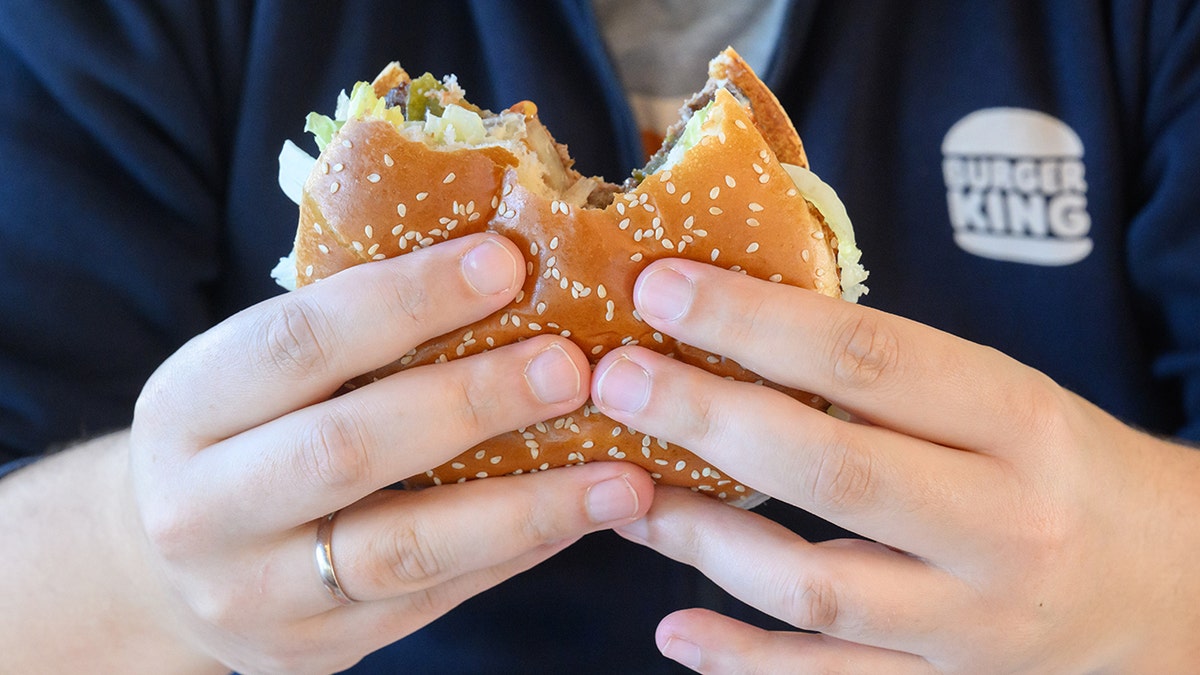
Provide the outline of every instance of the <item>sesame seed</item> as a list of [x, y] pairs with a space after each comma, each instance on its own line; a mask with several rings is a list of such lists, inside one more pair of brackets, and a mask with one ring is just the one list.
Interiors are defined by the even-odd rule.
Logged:
[[538, 315], [542, 315], [546, 308], [546, 302], [539, 302], [536, 307], [536, 312]]
[[691, 198], [691, 193], [690, 191], [682, 195], [680, 201], [684, 205], [688, 204]]
[[530, 254], [534, 256], [538, 255], [539, 250], [538, 243], [535, 241], [530, 243]]
[[[560, 289], [565, 290], [568, 288], [568, 280], [565, 276], [560, 279]], [[557, 279], [558, 276], [558, 271], [555, 267], [553, 270]]]
[[377, 243], [372, 245], [370, 249], [367, 250], [367, 254], [374, 256], [378, 251], [380, 244]]
[[427, 198], [429, 193], [427, 192], [419, 192], [421, 193], [417, 193], [416, 198], [418, 201], [422, 201], [426, 199]]
[[374, 237], [373, 228], [371, 225], [367, 225], [364, 227], [364, 231], [366, 238], [370, 239]]
[[356, 251], [361, 252], [364, 250], [364, 246], [360, 242], [356, 241], [351, 241], [352, 246]]
[[716, 216], [723, 214], [723, 210], [718, 207], [714, 206], [709, 208], [709, 214]]
[[808, 262], [811, 256], [808, 249], [803, 249], [801, 252], [801, 257], [804, 262]]
[[599, 284], [597, 288], [597, 294], [599, 298], [603, 299], [607, 297], [607, 290], [604, 284]]
[[324, 254], [328, 254], [329, 252], [329, 247], [324, 244], [318, 244], [318, 249]]
[[685, 460], [680, 460], [676, 462], [674, 467], [675, 471], [681, 471], [685, 468], [686, 464]]
[[375, 173], [372, 173], [367, 176], [367, 180], [372, 183], [377, 183], [381, 180], [379, 174]]
[[560, 241], [558, 236], [556, 236], [551, 239], [549, 246], [552, 251], [558, 248]]
[[690, 215], [684, 220], [683, 225], [685, 229], [692, 229], [694, 222], [694, 216]]
[[763, 167], [757, 163], [753, 163], [752, 166], [753, 170], [758, 174], [762, 174], [764, 171]]
[[669, 238], [664, 238], [661, 242], [664, 248], [669, 249], [674, 249], [674, 244]]
[[323, 173], [325, 174], [329, 174], [330, 172], [330, 165], [326, 162], [327, 163], [323, 163]]
[[336, 172], [340, 172], [345, 169], [344, 168], [344, 164], [340, 163], [338, 163], [333, 166], [333, 171]]
[[710, 257], [711, 261], [716, 261], [719, 255], [719, 250], [715, 248], [714, 248], [711, 253]]
[[668, 194], [675, 194], [676, 190], [674, 183], [668, 181], [665, 185], [665, 189]]
[[759, 176], [759, 182], [763, 184], [767, 183], [770, 179], [770, 175], [765, 173]]
[[310, 277], [312, 276], [314, 269], [313, 265], [308, 265], [306, 268], [305, 274]]
[[450, 172], [443, 180], [443, 184], [449, 184], [455, 180], [456, 176], [454, 172]]
[[720, 192], [719, 186], [715, 186], [710, 190], [709, 195], [710, 199], [716, 199]]
[[708, 234], [706, 230], [702, 229], [695, 229], [697, 230], [693, 230], [693, 234], [700, 237], [704, 237]]
[[772, 275], [768, 279], [769, 281], [778, 283], [782, 281], [782, 275], [777, 273]]
[[385, 165], [390, 167], [394, 165], [394, 160], [389, 154], [385, 153], [383, 156], [383, 158]]
[[335, 181], [330, 184], [330, 186], [329, 190], [331, 194], [337, 192], [340, 187], [339, 183]]
[[820, 230], [813, 232], [812, 237], [815, 239], [820, 240], [824, 238], [824, 233]]
[[739, 119], [734, 122], [737, 127], [741, 129], [745, 130], [749, 127], [741, 120]]
[[550, 256], [546, 261], [546, 265], [551, 268], [555, 266], [557, 262], [557, 256]]
[[639, 262], [643, 259], [643, 255], [641, 252], [637, 252], [630, 256], [631, 261]]
[[759, 212], [763, 211], [764, 207], [760, 204], [755, 202], [751, 202], [748, 206], [749, 209], [754, 212]]
[[746, 252], [749, 253], [753, 253], [759, 250], [759, 245], [757, 242], [753, 242], [747, 247]]
[[615, 303], [611, 299], [606, 302], [606, 312], [605, 317], [606, 321], [612, 321], [614, 316], [615, 310]]
[[625, 218], [618, 223], [619, 229], [624, 230], [628, 228], [630, 224], [630, 218]]
[[761, 223], [755, 218], [751, 217], [746, 219], [746, 224], [751, 227], [758, 227]]
[[343, 139], [342, 144], [343, 146], [347, 148], [351, 148], [353, 147], [353, 143], [348, 139]]
[[736, 183], [733, 177], [727, 174], [725, 177], [725, 182], [728, 187], [732, 188], [736, 187]]
[[[591, 350], [592, 355], [598, 355], [603, 349], [603, 345], [595, 345]], [[608, 317], [610, 321], [612, 317]], [[586, 445], [585, 445], [585, 447], [591, 447]]]

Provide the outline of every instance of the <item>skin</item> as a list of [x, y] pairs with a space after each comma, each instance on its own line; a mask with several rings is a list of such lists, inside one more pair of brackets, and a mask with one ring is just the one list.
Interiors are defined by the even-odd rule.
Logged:
[[686, 490], [659, 488], [647, 517], [617, 528], [621, 535], [697, 568], [738, 598], [807, 632], [769, 632], [699, 608], [672, 613], [660, 623], [655, 639], [663, 654], [700, 673], [812, 672], [1184, 672], [1200, 662], [1200, 579], [1192, 571], [1200, 539], [1200, 453], [1131, 429], [1039, 373], [989, 349], [888, 314], [689, 261], [671, 260], [652, 264], [641, 275], [634, 294], [640, 315], [658, 330], [735, 360], [776, 382], [821, 394], [848, 413], [849, 421], [816, 412], [769, 388], [723, 380], [634, 346], [608, 354], [595, 369], [591, 393], [603, 411], [620, 422], [688, 447], [740, 481], [872, 539], [811, 543], [752, 512], [740, 511]]
[[[631, 521], [645, 514], [653, 496], [650, 478], [630, 464], [605, 463], [409, 492], [379, 489], [442, 463], [484, 438], [577, 409], [588, 396], [588, 360], [570, 342], [557, 337], [537, 338], [459, 361], [406, 371], [330, 400], [343, 381], [393, 361], [423, 341], [492, 313], [513, 299], [523, 280], [524, 266], [514, 245], [496, 236], [473, 235], [382, 263], [364, 265], [246, 310], [187, 343], [151, 377], [137, 403], [131, 429], [80, 445], [0, 480], [0, 541], [6, 542], [0, 597], [22, 599], [0, 614], [0, 670], [7, 672], [184, 672], [325, 673], [345, 669], [373, 650], [415, 631], [467, 598], [544, 560], [588, 532]], [[340, 607], [319, 581], [313, 554], [318, 519], [335, 510], [332, 555], [341, 586], [358, 603]]]
[[[406, 636], [469, 597], [549, 557], [585, 533], [606, 527], [700, 569], [736, 596], [811, 633], [764, 631], [705, 610], [682, 610], [663, 619], [655, 637], [663, 654], [700, 672], [1168, 672], [1200, 661], [1200, 581], [1189, 572], [1200, 543], [1200, 463], [1194, 450], [1131, 430], [1036, 372], [990, 350], [893, 316], [686, 261], [661, 261], [645, 270], [635, 291], [639, 313], [659, 330], [733, 358], [775, 381], [822, 394], [849, 413], [850, 422], [815, 412], [768, 388], [724, 381], [634, 346], [606, 356], [590, 381], [593, 400], [615, 419], [691, 448], [741, 481], [874, 539], [811, 544], [770, 521], [684, 490], [655, 489], [637, 468], [609, 462], [407, 493], [378, 488], [446, 460], [479, 439], [575, 409], [589, 393], [585, 358], [567, 340], [540, 338], [448, 364], [408, 371], [327, 402], [343, 380], [395, 359], [420, 342], [506, 305], [520, 285], [519, 253], [503, 239], [475, 235], [360, 268], [248, 309], [183, 346], [147, 383], [131, 429], [76, 446], [0, 481], [0, 539], [6, 543], [0, 598], [20, 598], [20, 611], [0, 612], [0, 661], [13, 672], [327, 672], [343, 669], [380, 646]], [[340, 508], [332, 540], [338, 576], [357, 604], [340, 608], [319, 584], [311, 557], [318, 519]]]

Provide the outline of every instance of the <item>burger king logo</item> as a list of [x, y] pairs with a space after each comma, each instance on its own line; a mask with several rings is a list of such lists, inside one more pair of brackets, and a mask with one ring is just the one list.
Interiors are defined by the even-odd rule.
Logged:
[[953, 125], [942, 142], [943, 168], [949, 214], [956, 244], [967, 252], [991, 259], [1047, 266], [1070, 265], [1086, 258], [1094, 246], [1089, 236], [1091, 221], [1087, 208], [1084, 150], [1079, 136], [1062, 121], [1039, 111], [1016, 108], [991, 108], [973, 112]]

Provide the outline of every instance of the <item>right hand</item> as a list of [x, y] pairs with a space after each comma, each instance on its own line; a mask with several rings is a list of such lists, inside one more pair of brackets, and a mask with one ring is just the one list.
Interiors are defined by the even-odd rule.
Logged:
[[[589, 365], [580, 350], [564, 338], [543, 336], [460, 360], [407, 370], [330, 400], [344, 381], [393, 361], [420, 343], [490, 314], [511, 301], [524, 281], [523, 259], [512, 243], [493, 235], [472, 235], [400, 257], [349, 269], [321, 282], [249, 308], [188, 343], [154, 373], [138, 402], [130, 439], [134, 516], [145, 531], [143, 551], [163, 590], [181, 640], [227, 667], [250, 672], [328, 672], [348, 667], [365, 655], [424, 626], [467, 598], [551, 556], [587, 532], [630, 522], [644, 514], [653, 498], [650, 477], [630, 465], [610, 462], [407, 492], [381, 489], [405, 477], [431, 469], [485, 438], [578, 409], [588, 396]], [[341, 586], [358, 603], [340, 607], [319, 581], [313, 554], [318, 520], [336, 510], [332, 555]]]

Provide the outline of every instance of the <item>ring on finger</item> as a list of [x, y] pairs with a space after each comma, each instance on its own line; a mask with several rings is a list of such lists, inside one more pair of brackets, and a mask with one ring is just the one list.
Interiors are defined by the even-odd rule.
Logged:
[[339, 583], [332, 557], [332, 539], [333, 521], [338, 512], [334, 511], [323, 518], [319, 522], [315, 545], [315, 559], [318, 574], [327, 591], [338, 604], [344, 606], [357, 602], [346, 594]]

